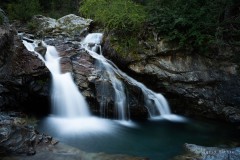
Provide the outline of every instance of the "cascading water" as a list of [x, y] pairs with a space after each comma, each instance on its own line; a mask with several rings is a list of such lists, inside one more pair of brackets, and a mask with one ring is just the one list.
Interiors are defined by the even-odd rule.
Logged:
[[52, 75], [52, 88], [51, 99], [53, 111], [53, 116], [50, 116], [44, 119], [42, 122], [45, 126], [49, 126], [60, 135], [85, 134], [93, 134], [101, 132], [107, 133], [112, 131], [113, 127], [113, 123], [111, 121], [94, 117], [90, 114], [87, 103], [86, 103], [84, 98], [79, 91], [72, 78], [70, 73], [61, 74], [61, 71], [58, 53], [55, 47], [46, 45], [44, 42], [41, 42], [47, 49], [45, 56], [45, 60], [42, 55], [35, 51], [35, 47], [38, 46], [36, 41], [30, 43], [24, 40], [23, 43], [28, 50], [35, 53], [45, 64], [50, 71]]
[[[144, 95], [144, 99], [145, 105], [148, 110], [150, 117], [151, 118], [155, 118], [161, 115], [170, 115], [171, 113], [168, 104], [166, 100], [161, 94], [157, 93], [154, 92], [147, 88], [146, 86], [132, 78], [123, 72], [115, 65], [104, 57], [101, 52], [101, 48], [100, 44], [102, 39], [103, 34], [101, 33], [92, 33], [88, 35], [87, 36], [82, 43], [83, 48], [85, 48], [92, 57], [95, 58], [100, 65], [100, 69], [105, 69], [107, 72], [109, 76], [108, 76], [111, 82], [114, 89], [115, 95], [115, 107], [117, 108], [118, 114], [118, 118], [121, 120], [126, 120], [128, 116], [127, 105], [124, 85], [118, 77], [120, 77], [124, 79], [129, 83], [138, 87], [141, 88], [142, 91]], [[100, 50], [100, 54], [97, 53], [98, 48]]]
[[54, 46], [49, 46], [43, 43], [42, 41], [43, 44], [47, 49], [45, 56], [45, 59], [38, 53], [33, 49], [37, 46], [35, 43], [29, 43], [25, 41], [23, 41], [24, 44], [28, 50], [36, 53], [45, 64], [50, 71], [52, 75], [52, 88], [51, 99], [53, 111], [53, 114], [57, 116], [74, 118], [79, 117], [86, 117], [90, 116], [90, 112], [89, 112], [87, 103], [85, 102], [84, 98], [78, 90], [78, 89], [74, 82], [70, 73], [61, 74], [63, 73], [61, 73], [60, 62], [59, 63], [60, 58], [57, 51]]
[[[83, 44], [85, 47], [89, 52], [91, 56], [98, 60], [98, 69], [103, 71], [108, 74], [106, 75], [101, 76], [105, 79], [107, 79], [109, 78], [112, 84], [114, 91], [115, 94], [114, 105], [116, 109], [119, 121], [120, 120], [127, 120], [128, 117], [127, 114], [128, 113], [126, 107], [127, 106], [126, 102], [126, 98], [125, 89], [122, 82], [116, 77], [116, 72], [112, 65], [110, 65], [101, 53], [101, 48], [100, 44], [102, 39], [102, 34], [100, 33], [96, 33], [94, 34], [90, 34], [84, 39]], [[107, 104], [99, 104], [102, 106], [100, 106], [103, 113], [104, 113], [106, 105]], [[99, 48], [100, 52], [100, 55], [96, 53]]]
[[52, 95], [51, 93], [52, 99], [53, 113], [60, 116], [75, 117], [86, 117], [90, 116], [90, 112], [89, 112], [87, 103], [85, 102], [84, 98], [79, 91], [73, 80], [71, 75], [69, 72], [64, 74], [61, 73], [59, 60], [58, 53], [55, 48], [55, 47], [51, 46], [47, 46], [47, 51], [45, 56], [46, 60], [45, 64], [49, 69], [52, 74], [53, 84], [52, 91]]
[[[90, 115], [87, 104], [79, 91], [72, 78], [70, 73], [61, 74], [61, 72], [58, 53], [55, 48], [56, 47], [46, 45], [44, 42], [40, 42], [47, 48], [45, 59], [37, 52], [33, 49], [37, 46], [37, 42], [31, 43], [24, 41], [23, 42], [28, 50], [35, 53], [45, 64], [49, 69], [52, 75], [52, 92], [51, 97], [52, 101], [53, 115], [46, 119], [46, 125], [51, 126], [55, 126], [60, 133], [68, 134], [77, 133], [86, 133], [99, 131], [104, 132], [110, 132], [114, 128], [111, 121], [94, 117]], [[133, 79], [123, 72], [113, 63], [105, 58], [102, 54], [100, 43], [101, 43], [103, 33], [92, 33], [87, 36], [81, 44], [84, 49], [94, 58], [95, 58], [99, 68], [97, 68], [107, 75], [102, 75], [102, 78], [106, 78], [107, 81], [110, 81], [114, 90], [114, 104], [118, 116], [118, 120], [120, 120], [121, 124], [133, 126], [133, 123], [129, 122], [130, 116], [125, 90], [126, 90], [123, 81], [141, 88], [144, 97], [145, 105], [149, 112], [150, 118], [155, 118], [161, 115], [170, 115], [170, 110], [167, 102], [162, 95], [154, 92], [149, 89], [141, 83]], [[104, 113], [105, 108], [105, 104], [102, 104], [101, 109]], [[177, 117], [166, 117], [171, 120]]]

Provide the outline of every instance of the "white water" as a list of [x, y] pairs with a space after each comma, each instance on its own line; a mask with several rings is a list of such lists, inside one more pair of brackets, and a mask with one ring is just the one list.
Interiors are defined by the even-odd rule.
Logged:
[[[45, 120], [46, 125], [55, 126], [55, 129], [64, 134], [98, 132], [112, 132], [114, 128], [111, 121], [93, 117], [90, 115], [87, 104], [74, 82], [70, 73], [61, 74], [60, 65], [60, 58], [55, 48], [56, 47], [46, 45], [42, 42], [47, 49], [45, 59], [38, 53], [34, 50], [38, 43], [30, 43], [23, 41], [24, 44], [28, 50], [34, 52], [43, 61], [50, 71], [52, 75], [52, 89], [51, 98], [53, 111], [53, 115]], [[102, 33], [94, 33], [88, 35], [82, 43], [82, 45], [88, 52], [91, 56], [97, 60], [99, 69], [103, 70], [108, 76], [104, 77], [111, 81], [113, 88], [114, 88], [115, 106], [119, 121], [115, 121], [119, 123], [119, 124], [127, 126], [135, 127], [135, 124], [129, 121], [130, 117], [128, 105], [126, 100], [125, 87], [122, 81], [123, 79], [132, 85], [140, 87], [144, 95], [145, 106], [148, 110], [150, 118], [156, 120], [166, 116], [171, 120], [173, 118], [169, 118], [170, 112], [167, 101], [161, 94], [153, 92], [141, 83], [127, 75], [119, 69], [110, 61], [105, 58], [102, 54], [100, 45], [102, 38]], [[105, 104], [102, 104], [102, 110], [105, 110]]]
[[[102, 38], [102, 33], [90, 33], [85, 39], [82, 43], [82, 45], [88, 52], [92, 57], [96, 59], [99, 64], [100, 64], [101, 68], [106, 70], [109, 76], [108, 76], [113, 86], [115, 93], [115, 107], [117, 108], [118, 114], [118, 119], [123, 120], [127, 120], [129, 112], [127, 106], [125, 91], [124, 85], [123, 84], [119, 78], [120, 77], [124, 79], [129, 83], [138, 87], [141, 88], [142, 91], [144, 95], [145, 106], [148, 110], [150, 118], [155, 118], [160, 116], [161, 115], [170, 115], [171, 113], [166, 99], [160, 93], [156, 93], [146, 87], [146, 86], [132, 78], [123, 72], [113, 63], [105, 58], [102, 54], [100, 45]], [[100, 52], [100, 54], [96, 53], [98, 48], [99, 48]]]
[[[108, 74], [108, 75], [103, 78], [109, 78], [112, 84], [114, 91], [115, 95], [113, 96], [115, 97], [114, 101], [114, 105], [116, 110], [116, 114], [118, 115], [118, 119], [121, 120], [127, 120], [128, 118], [126, 106], [127, 106], [126, 99], [125, 89], [122, 82], [116, 77], [115, 71], [113, 67], [107, 61], [103, 56], [101, 53], [101, 48], [100, 44], [102, 39], [102, 34], [100, 33], [96, 33], [94, 34], [90, 34], [84, 39], [83, 43], [85, 46], [85, 47], [89, 52], [91, 56], [98, 60], [98, 68]], [[107, 104], [101, 104], [101, 106], [100, 106], [103, 113], [104, 115], [105, 109], [105, 108]], [[101, 56], [100, 55], [96, 53], [99, 48]]]
[[40, 54], [34, 50], [37, 45], [36, 43], [28, 43], [27, 41], [23, 41], [23, 43], [28, 50], [35, 53], [39, 58], [43, 61], [50, 71], [52, 75], [52, 89], [51, 98], [53, 114], [43, 120], [43, 124], [51, 128], [55, 131], [62, 136], [69, 135], [79, 135], [81, 134], [86, 135], [104, 133], [113, 133], [116, 124], [112, 121], [91, 116], [89, 111], [88, 106], [83, 97], [79, 91], [72, 78], [71, 74], [69, 73], [62, 74], [60, 66], [60, 58], [57, 51], [54, 46], [49, 46], [42, 42], [45, 47], [47, 47], [47, 51], [44, 59], [41, 54]]
[[89, 112], [87, 103], [85, 102], [84, 98], [79, 91], [72, 78], [71, 73], [67, 73], [63, 74], [61, 73], [60, 62], [60, 58], [57, 51], [55, 47], [44, 44], [47, 49], [45, 56], [45, 59], [38, 53], [33, 49], [37, 46], [35, 43], [29, 43], [25, 41], [23, 41], [23, 43], [29, 51], [31, 51], [37, 54], [38, 56], [45, 64], [50, 71], [52, 75], [52, 86], [51, 101], [53, 110], [53, 114], [57, 116], [64, 117], [74, 118], [79, 117], [86, 117], [90, 116], [90, 112]]

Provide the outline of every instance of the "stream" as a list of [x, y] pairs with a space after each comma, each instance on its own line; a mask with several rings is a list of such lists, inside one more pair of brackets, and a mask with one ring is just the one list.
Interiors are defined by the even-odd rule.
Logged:
[[[61, 122], [63, 130], [58, 130], [57, 123], [52, 121], [53, 117], [49, 117], [42, 120], [39, 124], [38, 128], [41, 132], [46, 133], [54, 137], [60, 141], [88, 152], [101, 152], [119, 154], [126, 154], [136, 156], [141, 156], [150, 158], [152, 160], [168, 160], [180, 154], [184, 151], [183, 144], [188, 143], [207, 146], [222, 146], [223, 144], [230, 145], [234, 142], [239, 142], [240, 129], [238, 129], [232, 125], [216, 122], [185, 119], [174, 121], [170, 121], [166, 119], [158, 120], [149, 120], [145, 122], [138, 122], [127, 124], [122, 124], [117, 121], [113, 121], [105, 119], [97, 119], [90, 121], [88, 119], [88, 125], [80, 127], [83, 124], [76, 124], [72, 126], [76, 130], [73, 133], [73, 129], [68, 127]], [[82, 127], [86, 129], [82, 131]], [[95, 125], [97, 128], [93, 129]], [[91, 124], [91, 122], [96, 124]], [[70, 129], [69, 132], [66, 131]]]

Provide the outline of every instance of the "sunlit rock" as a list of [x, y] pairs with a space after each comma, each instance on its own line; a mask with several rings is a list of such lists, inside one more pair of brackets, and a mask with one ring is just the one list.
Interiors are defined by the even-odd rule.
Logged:
[[32, 22], [36, 28], [36, 29], [38, 36], [55, 36], [59, 35], [68, 36], [79, 36], [84, 34], [87, 32], [92, 21], [91, 19], [87, 19], [77, 16], [73, 14], [69, 14], [57, 20], [52, 18], [39, 15], [33, 17]]

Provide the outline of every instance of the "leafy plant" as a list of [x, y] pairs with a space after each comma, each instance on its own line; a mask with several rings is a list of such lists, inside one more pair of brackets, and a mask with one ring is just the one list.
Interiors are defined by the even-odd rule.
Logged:
[[36, 30], [38, 27], [38, 23], [35, 21], [29, 21], [27, 24], [27, 28], [32, 31]]
[[16, 0], [18, 1], [8, 4], [8, 12], [11, 19], [18, 19], [23, 21], [27, 21], [27, 20], [31, 19], [32, 16], [37, 14], [40, 13], [40, 5], [39, 0]]
[[182, 47], [196, 49], [205, 49], [214, 44], [219, 40], [219, 36], [223, 30], [221, 30], [221, 26], [225, 21], [220, 21], [221, 16], [229, 5], [232, 5], [234, 0], [214, 0], [210, 1], [206, 0], [153, 0], [149, 0], [147, 4], [147, 9], [148, 15], [147, 20], [149, 25], [157, 31], [159, 35], [162, 35], [166, 38], [171, 41], [175, 41], [179, 42], [179, 46]]
[[79, 3], [80, 3], [79, 0], [39, 0], [41, 5], [42, 7], [43, 5], [43, 11], [45, 12], [44, 14], [53, 18], [55, 18], [57, 19], [68, 14], [76, 14], [78, 13]]
[[143, 6], [135, 3], [133, 1], [129, 0], [83, 0], [80, 7], [80, 14], [81, 14], [86, 17], [94, 19], [96, 21], [101, 24], [105, 27], [105, 29], [117, 32], [120, 32], [120, 34], [125, 34], [139, 30], [145, 21], [146, 13]]

